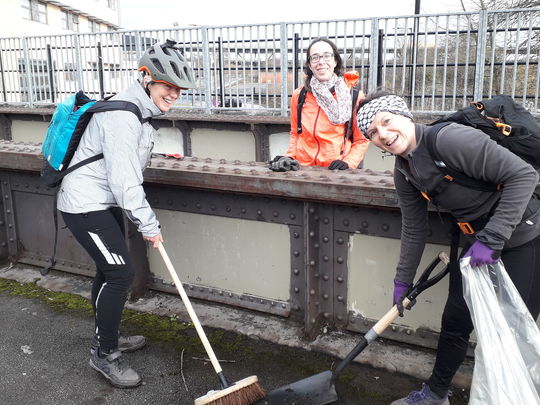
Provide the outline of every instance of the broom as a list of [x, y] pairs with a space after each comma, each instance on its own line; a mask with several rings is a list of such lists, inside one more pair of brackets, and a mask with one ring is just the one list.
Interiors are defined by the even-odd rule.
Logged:
[[211, 391], [195, 400], [195, 405], [249, 405], [265, 397], [265, 393], [259, 384], [256, 376], [250, 376], [232, 384], [228, 382], [224, 374], [217, 358], [210, 344], [179, 278], [162, 244], [160, 243], [158, 249], [174, 282], [191, 319], [202, 342], [221, 384], [222, 390]]

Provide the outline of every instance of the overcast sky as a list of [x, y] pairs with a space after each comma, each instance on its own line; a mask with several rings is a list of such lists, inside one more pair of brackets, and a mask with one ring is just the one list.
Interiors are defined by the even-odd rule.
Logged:
[[[120, 25], [126, 29], [144, 29], [171, 28], [175, 22], [180, 27], [186, 27], [190, 25], [205, 25], [210, 26], [266, 23], [319, 20], [360, 18], [384, 16], [409, 15], [414, 13], [415, 0], [312, 0], [311, 2], [303, 0], [207, 0], [120, 0], [121, 20]], [[421, 0], [421, 13], [450, 12], [462, 11], [460, 0]]]

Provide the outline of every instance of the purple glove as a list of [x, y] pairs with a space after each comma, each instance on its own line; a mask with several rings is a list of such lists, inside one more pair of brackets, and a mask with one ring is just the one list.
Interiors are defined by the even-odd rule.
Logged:
[[411, 286], [411, 285], [402, 282], [397, 280], [394, 280], [393, 302], [397, 307], [400, 317], [403, 317], [403, 300], [406, 296], [407, 293]]
[[480, 241], [475, 241], [471, 246], [464, 256], [465, 257], [470, 257], [470, 265], [473, 267], [477, 267], [481, 265], [490, 264], [494, 264], [499, 260], [500, 252], [493, 249], [486, 245]]

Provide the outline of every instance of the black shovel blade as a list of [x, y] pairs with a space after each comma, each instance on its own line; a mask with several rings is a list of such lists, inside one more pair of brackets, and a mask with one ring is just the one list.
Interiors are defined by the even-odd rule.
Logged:
[[332, 378], [333, 373], [329, 370], [318, 374], [276, 389], [270, 392], [260, 403], [262, 405], [320, 405], [330, 404], [338, 400], [338, 398]]

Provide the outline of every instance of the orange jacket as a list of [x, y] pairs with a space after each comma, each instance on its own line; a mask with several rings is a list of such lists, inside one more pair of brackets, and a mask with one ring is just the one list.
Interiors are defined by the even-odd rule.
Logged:
[[[353, 119], [353, 142], [344, 138], [346, 124], [333, 124], [322, 109], [318, 105], [312, 92], [308, 90], [302, 110], [302, 134], [297, 133], [297, 112], [298, 100], [301, 88], [297, 88], [293, 93], [291, 101], [291, 135], [288, 149], [286, 155], [296, 159], [302, 165], [328, 167], [332, 161], [338, 159], [343, 160], [352, 168], [356, 168], [364, 158], [369, 142], [358, 128], [357, 119]], [[362, 93], [358, 96], [358, 102], [364, 97]]]

